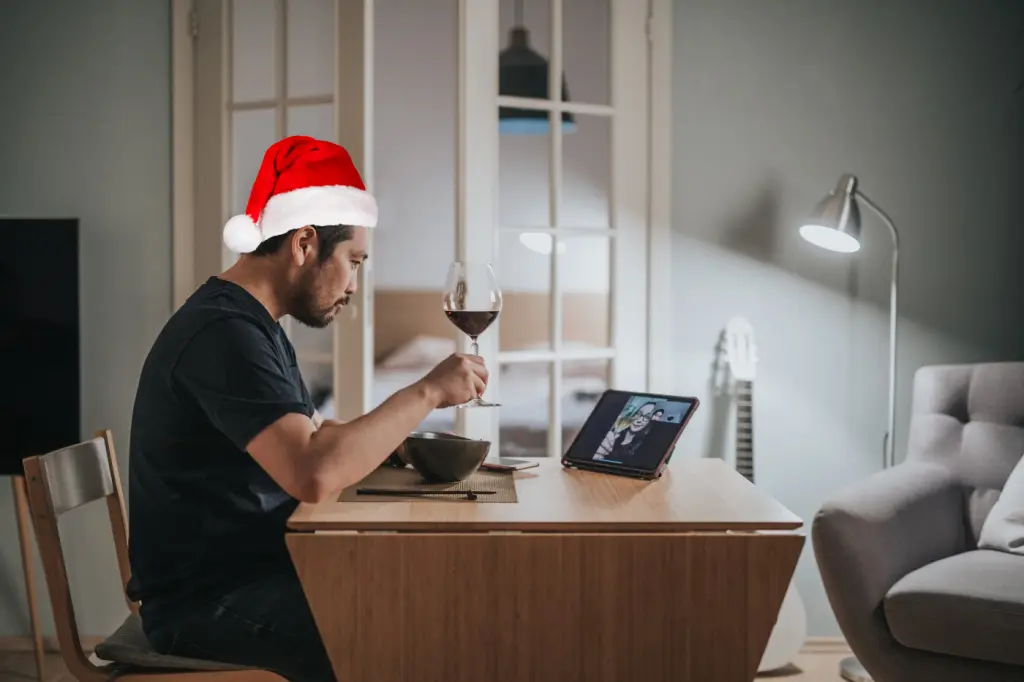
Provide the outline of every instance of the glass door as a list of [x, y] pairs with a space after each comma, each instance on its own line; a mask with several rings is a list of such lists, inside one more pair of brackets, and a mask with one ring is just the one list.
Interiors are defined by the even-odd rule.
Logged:
[[646, 387], [646, 89], [646, 3], [629, 0], [500, 0], [498, 18], [500, 28], [499, 89], [496, 104], [498, 142], [497, 266], [506, 304], [499, 319], [500, 410], [498, 435], [503, 456], [561, 456], [606, 388], [614, 386], [642, 390]]
[[[221, 270], [233, 264], [238, 257], [224, 246], [218, 235], [228, 217], [242, 213], [265, 150], [276, 141], [289, 135], [305, 135], [337, 142], [348, 149], [372, 192], [372, 162], [366, 142], [371, 98], [366, 96], [369, 66], [367, 28], [372, 19], [369, 0], [198, 0], [196, 7], [196, 149], [197, 187], [205, 187], [196, 205], [196, 242], [209, 248], [217, 243]], [[295, 346], [301, 370], [311, 393], [334, 418], [351, 419], [367, 410], [371, 401], [372, 363], [364, 360], [372, 354], [372, 262], [361, 270], [359, 292], [346, 312], [328, 329], [308, 329], [288, 317], [280, 321]], [[196, 265], [199, 280], [216, 272], [201, 272], [214, 264]], [[208, 173], [210, 182], [202, 185], [201, 174]], [[219, 169], [219, 177], [205, 169]]]
[[[228, 218], [242, 210], [265, 148], [284, 135], [307, 134], [336, 141], [348, 148], [381, 209], [355, 304], [327, 330], [311, 330], [286, 319], [309, 389], [321, 399], [323, 415], [348, 420], [373, 408], [394, 391], [418, 378], [454, 349], [469, 350], [468, 339], [446, 321], [440, 304], [445, 275], [452, 259], [492, 262], [505, 296], [504, 311], [479, 341], [492, 376], [487, 397], [503, 407], [439, 411], [420, 426], [490, 439], [503, 455], [559, 456], [605, 387], [646, 388], [648, 252], [647, 2], [623, 0], [195, 0], [197, 23], [194, 47], [195, 268], [197, 283], [232, 262], [235, 254], [222, 252], [221, 229]], [[516, 73], [517, 58], [534, 67]]]

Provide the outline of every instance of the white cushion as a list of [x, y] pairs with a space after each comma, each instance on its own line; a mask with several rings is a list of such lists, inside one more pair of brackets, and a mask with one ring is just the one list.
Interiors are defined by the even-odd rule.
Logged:
[[979, 549], [988, 549], [1024, 555], [1024, 457], [1023, 455], [1007, 480], [996, 503], [987, 517], [980, 533], [979, 542]]

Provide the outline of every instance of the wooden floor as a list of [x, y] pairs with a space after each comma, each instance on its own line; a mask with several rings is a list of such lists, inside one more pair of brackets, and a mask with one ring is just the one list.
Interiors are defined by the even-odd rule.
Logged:
[[[842, 678], [838, 674], [838, 666], [841, 659], [847, 654], [831, 653], [800, 654], [791, 670], [759, 677], [759, 680], [777, 680], [781, 682], [840, 682]], [[23, 682], [36, 679], [34, 656], [28, 652], [0, 652], [0, 682]], [[75, 682], [65, 669], [57, 654], [47, 654], [46, 682]]]

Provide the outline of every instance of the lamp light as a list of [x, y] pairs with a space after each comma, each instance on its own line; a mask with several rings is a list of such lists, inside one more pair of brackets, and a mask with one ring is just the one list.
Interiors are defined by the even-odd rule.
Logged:
[[[499, 53], [499, 95], [521, 98], [546, 100], [550, 97], [549, 86], [550, 68], [547, 60], [529, 46], [529, 33], [523, 23], [522, 0], [516, 0], [514, 25], [509, 34], [509, 46]], [[548, 134], [550, 127], [550, 113], [546, 110], [501, 106], [499, 110], [499, 133], [505, 134], [528, 135]], [[562, 111], [561, 116], [562, 132], [567, 133], [575, 131], [577, 125], [572, 112]], [[563, 102], [570, 100], [564, 73], [561, 77]]]
[[851, 253], [860, 250], [860, 210], [855, 196], [857, 180], [853, 175], [843, 175], [836, 188], [817, 204], [806, 222], [800, 229], [800, 234], [805, 240], [822, 248], [836, 252]]
[[[883, 468], [889, 468], [895, 464], [894, 453], [897, 330], [898, 314], [898, 271], [899, 235], [894, 223], [884, 211], [859, 190], [857, 176], [846, 174], [841, 177], [834, 190], [818, 203], [800, 230], [800, 235], [807, 241], [822, 248], [843, 253], [853, 253], [860, 249], [861, 222], [860, 201], [868, 206], [888, 227], [893, 244], [890, 295], [888, 426], [883, 447]], [[861, 682], [872, 679], [855, 657], [846, 657], [840, 663], [840, 674], [842, 678], [851, 682]]]
[[[520, 234], [519, 238], [522, 245], [534, 252], [544, 255], [551, 255], [553, 240], [552, 235], [546, 233], [530, 232], [525, 232]], [[558, 241], [557, 253], [562, 256], [567, 250], [567, 244], [563, 241]]]

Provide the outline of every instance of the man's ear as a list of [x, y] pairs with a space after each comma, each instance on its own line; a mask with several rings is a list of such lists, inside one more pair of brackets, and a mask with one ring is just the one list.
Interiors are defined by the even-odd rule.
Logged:
[[308, 259], [315, 258], [318, 246], [318, 237], [316, 231], [311, 227], [308, 226], [297, 229], [291, 240], [291, 247], [292, 257], [296, 264], [300, 266], [304, 265]]

